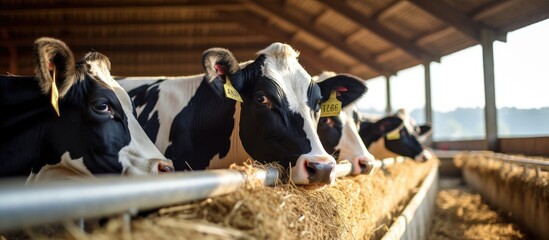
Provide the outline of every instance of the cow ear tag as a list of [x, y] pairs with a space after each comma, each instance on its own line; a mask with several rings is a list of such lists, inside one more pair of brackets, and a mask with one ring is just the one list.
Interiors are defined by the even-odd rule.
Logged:
[[336, 98], [337, 94], [336, 91], [332, 91], [328, 100], [322, 103], [321, 103], [320, 107], [321, 109], [321, 113], [320, 117], [338, 116], [341, 111], [342, 105], [342, 103]]
[[232, 99], [236, 101], [243, 102], [242, 98], [241, 97], [238, 92], [233, 86], [227, 75], [226, 76], [226, 81], [224, 85], [224, 89], [226, 97], [230, 99]]
[[59, 96], [58, 89], [56, 85], [56, 69], [54, 65], [53, 72], [52, 82], [51, 89], [51, 103], [58, 117], [60, 116], [59, 108], [58, 104]]
[[396, 140], [400, 138], [400, 128], [397, 128], [397, 129], [391, 132], [386, 135], [387, 140]]

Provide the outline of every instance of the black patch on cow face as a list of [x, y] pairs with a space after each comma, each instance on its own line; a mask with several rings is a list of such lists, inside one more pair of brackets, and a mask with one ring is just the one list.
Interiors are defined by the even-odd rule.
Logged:
[[[295, 164], [299, 156], [311, 151], [311, 144], [304, 130], [304, 118], [299, 113], [295, 113], [290, 110], [287, 98], [281, 87], [273, 80], [261, 75], [260, 68], [263, 61], [257, 61], [243, 69], [249, 91], [243, 91], [244, 102], [242, 106], [240, 124], [240, 138], [247, 152], [255, 159], [262, 162], [277, 162], [286, 167]], [[314, 87], [310, 89], [309, 94], [314, 95]], [[308, 102], [316, 103], [317, 99]]]
[[[424, 150], [419, 142], [415, 134], [409, 133], [406, 127], [402, 126], [403, 120], [397, 117], [386, 117], [374, 123], [366, 121], [362, 122], [360, 128], [359, 133], [366, 147], [368, 147], [374, 142], [383, 137], [385, 142], [385, 147], [390, 151], [399, 155], [413, 158]], [[399, 127], [401, 127], [399, 131], [399, 139], [388, 139], [385, 135]]]
[[[165, 80], [159, 80], [151, 84], [146, 84], [138, 87], [128, 92], [129, 95], [135, 107], [141, 107], [143, 108], [140, 114], [136, 117], [139, 123], [153, 143], [156, 142], [156, 138], [160, 127], [160, 124], [158, 116], [158, 112], [155, 112], [151, 115], [157, 105], [159, 97], [159, 84]], [[133, 115], [137, 115], [135, 111]]]
[[342, 131], [343, 125], [341, 120], [339, 116], [333, 116], [329, 117], [321, 117], [318, 124], [317, 131], [321, 142], [325, 150], [329, 153], [335, 153], [336, 151], [335, 147], [338, 145], [342, 135]]
[[385, 147], [392, 152], [396, 153], [402, 156], [413, 158], [419, 154], [423, 151], [422, 145], [418, 142], [416, 137], [408, 132], [408, 130], [404, 127], [399, 130], [400, 137], [399, 139], [392, 140], [385, 138]]
[[37, 173], [44, 164], [56, 164], [65, 152], [69, 152], [72, 159], [82, 158], [85, 165], [89, 171], [95, 174], [102, 173], [122, 173], [122, 165], [119, 161], [118, 154], [123, 147], [128, 145], [131, 139], [126, 116], [118, 99], [113, 91], [99, 84], [87, 75], [84, 80], [77, 83], [70, 89], [64, 99], [60, 101], [60, 117], [52, 117], [48, 122], [48, 126], [45, 131], [45, 138], [49, 140], [44, 143], [43, 152], [45, 156], [45, 162], [36, 164], [33, 168], [33, 172]]

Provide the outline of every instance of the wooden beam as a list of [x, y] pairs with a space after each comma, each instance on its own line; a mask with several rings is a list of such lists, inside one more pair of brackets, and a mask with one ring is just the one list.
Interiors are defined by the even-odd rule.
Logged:
[[134, 29], [161, 28], [161, 27], [170, 28], [197, 27], [201, 25], [207, 26], [218, 25], [221, 27], [227, 27], [227, 19], [215, 18], [217, 19], [193, 19], [161, 21], [154, 22], [132, 19], [121, 21], [113, 21], [102, 19], [103, 20], [85, 21], [53, 21], [49, 20], [39, 21], [19, 21], [15, 22], [7, 21], [0, 23], [0, 29], [15, 30], [20, 31], [24, 30], [49, 31], [58, 29], [67, 30], [80, 30], [84, 28], [88, 30], [122, 29]]
[[[297, 41], [293, 40], [293, 34], [288, 33], [281, 30], [274, 26], [267, 27], [268, 23], [266, 19], [251, 13], [232, 13], [230, 20], [235, 21], [248, 28], [261, 34], [265, 35], [269, 37], [274, 41], [284, 42], [290, 39], [291, 44], [295, 49], [299, 51], [301, 56], [307, 59], [308, 63], [314, 64], [317, 69], [329, 70], [342, 73], [347, 72], [347, 69], [337, 64], [333, 63], [327, 63], [320, 58], [318, 52], [310, 47]], [[250, 15], [255, 15], [251, 18]], [[250, 22], [250, 19], [254, 20]]]
[[438, 58], [417, 46], [413, 43], [403, 38], [389, 30], [385, 27], [377, 22], [371, 19], [340, 1], [326, 0], [318, 0], [327, 7], [358, 25], [366, 29], [384, 39], [393, 45], [401, 49], [413, 57], [422, 62], [437, 61]]
[[287, 13], [284, 8], [279, 5], [279, 4], [263, 0], [259, 0], [255, 1], [247, 1], [250, 10], [251, 10], [265, 16], [283, 21], [317, 38], [341, 52], [355, 59], [359, 62], [380, 73], [393, 75], [395, 71], [383, 66], [372, 58], [363, 54], [361, 54], [347, 46], [342, 40], [329, 34], [320, 31], [310, 23], [303, 22], [296, 17]]
[[[269, 39], [261, 35], [239, 34], [200, 35], [169, 35], [147, 36], [114, 36], [106, 38], [92, 38], [84, 36], [76, 36], [72, 35], [64, 36], [57, 36], [53, 33], [50, 37], [59, 38], [70, 46], [79, 46], [86, 45], [90, 46], [101, 45], [122, 45], [145, 46], [153, 46], [157, 45], [166, 46], [174, 46], [192, 48], [195, 46], [215, 44], [220, 47], [226, 46], [251, 45], [263, 44], [269, 42]], [[10, 44], [17, 46], [30, 46], [39, 36], [27, 36], [15, 39], [5, 40], [0, 40], [0, 46], [6, 46]]]
[[500, 31], [496, 29], [493, 29], [481, 23], [476, 22], [468, 16], [452, 8], [446, 4], [440, 1], [424, 0], [407, 0], [430, 14], [452, 26], [469, 37], [479, 42], [481, 41], [481, 30], [486, 29], [494, 32], [495, 39], [501, 41], [506, 42], [506, 33]]
[[73, 12], [82, 10], [83, 11], [99, 11], [123, 9], [124, 10], [150, 10], [155, 7], [189, 9], [200, 9], [223, 10], [227, 11], [236, 10], [242, 10], [242, 6], [240, 5], [238, 0], [209, 0], [187, 1], [112, 1], [109, 0], [105, 1], [63, 1], [57, 4], [54, 4], [44, 1], [31, 4], [18, 1], [3, 3], [2, 10], [0, 10], [0, 14], [8, 14], [14, 12], [30, 14], [46, 11], [60, 11]]

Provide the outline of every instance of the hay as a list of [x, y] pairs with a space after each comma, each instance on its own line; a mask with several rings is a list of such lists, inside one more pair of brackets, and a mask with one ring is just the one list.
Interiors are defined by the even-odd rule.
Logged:
[[[379, 239], [387, 230], [393, 219], [404, 207], [431, 168], [438, 164], [438, 160], [432, 160], [425, 163], [420, 163], [407, 159], [404, 163], [392, 165], [387, 170], [377, 170], [372, 175], [341, 178], [334, 185], [317, 190], [308, 190], [288, 184], [277, 183], [276, 187], [266, 187], [250, 184], [235, 193], [182, 205], [173, 206], [160, 209], [145, 217], [138, 217], [132, 220], [130, 233], [125, 233], [120, 219], [112, 219], [106, 225], [86, 234], [85, 239], [262, 239]], [[69, 238], [82, 238], [69, 233]], [[253, 174], [248, 168], [248, 174]]]
[[[494, 155], [490, 153], [480, 153], [475, 152], [456, 155], [455, 160], [456, 165], [464, 170], [464, 177], [472, 187], [479, 191], [484, 199], [492, 206], [496, 207], [508, 217], [521, 226], [527, 232], [540, 239], [549, 239], [549, 229], [546, 227], [549, 222], [549, 172], [545, 171], [540, 171], [538, 175], [535, 170], [531, 168], [524, 168], [516, 164], [507, 163], [494, 159]], [[537, 158], [546, 162], [549, 159]]]
[[481, 197], [478, 193], [474, 193], [471, 189], [465, 186], [451, 186], [453, 187], [442, 188], [437, 195], [435, 212], [428, 238], [432, 240], [461, 239], [527, 239], [525, 234], [519, 228], [516, 224], [510, 223], [510, 221], [499, 214], [482, 201]]

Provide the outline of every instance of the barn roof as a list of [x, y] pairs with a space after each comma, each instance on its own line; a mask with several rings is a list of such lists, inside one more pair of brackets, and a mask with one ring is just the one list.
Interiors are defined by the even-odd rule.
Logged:
[[481, 34], [487, 33], [504, 42], [506, 38], [506, 33], [549, 18], [549, 1], [543, 0], [351, 0], [344, 1], [326, 0], [185, 0], [91, 0], [81, 1], [51, 0], [47, 1], [33, 0], [21, 1], [1, 0], [0, 27], [2, 35], [0, 47], [0, 71], [18, 74], [32, 74], [31, 45], [36, 37], [47, 36], [58, 38], [66, 42], [78, 57], [91, 50], [98, 50], [111, 58], [113, 75], [184, 75], [202, 72], [200, 63], [201, 53], [209, 47], [225, 47], [232, 51], [237, 58], [242, 61], [255, 58], [255, 53], [273, 42], [284, 42], [291, 45], [300, 52], [300, 62], [313, 75], [325, 70], [351, 73], [366, 79], [382, 75], [391, 75], [400, 70], [431, 61], [439, 61], [441, 57], [479, 43]]

